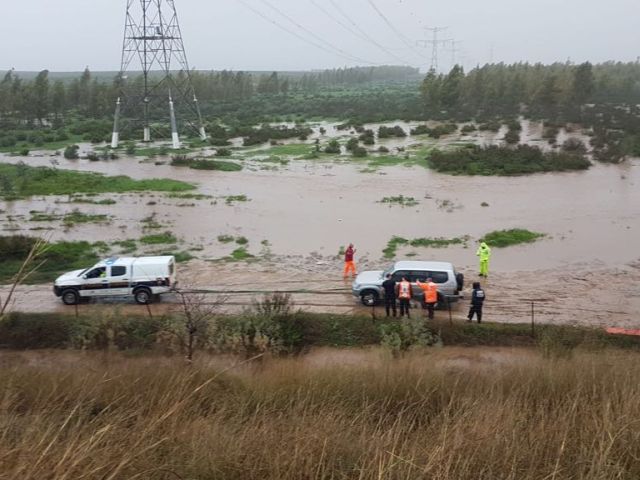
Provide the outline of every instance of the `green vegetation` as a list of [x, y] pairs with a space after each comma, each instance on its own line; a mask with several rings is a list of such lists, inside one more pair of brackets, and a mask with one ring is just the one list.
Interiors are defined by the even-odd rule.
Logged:
[[136, 240], [131, 239], [127, 240], [117, 241], [112, 244], [114, 246], [120, 247], [121, 251], [119, 252], [122, 254], [131, 254], [137, 252], [138, 246]]
[[243, 202], [247, 202], [251, 200], [245, 195], [243, 194], [239, 195], [234, 195], [222, 197], [225, 199], [225, 203], [228, 205], [232, 205], [236, 203]]
[[394, 236], [389, 241], [385, 249], [383, 250], [384, 258], [391, 259], [395, 258], [398, 248], [404, 246], [431, 248], [445, 248], [452, 245], [465, 245], [469, 238], [470, 237], [458, 237], [450, 239], [442, 238], [418, 238], [410, 240], [402, 237]]
[[496, 231], [486, 234], [480, 241], [486, 242], [489, 246], [501, 248], [526, 243], [532, 243], [546, 236], [545, 234], [534, 232], [524, 229], [511, 229], [509, 230]]
[[246, 246], [242, 246], [234, 250], [230, 255], [229, 259], [233, 261], [243, 261], [255, 258], [252, 254], [249, 253]]
[[76, 224], [93, 223], [104, 223], [110, 221], [110, 216], [103, 214], [87, 214], [79, 211], [79, 210], [75, 210], [72, 212], [64, 215], [62, 220], [65, 226], [72, 226]]
[[172, 233], [167, 231], [163, 233], [157, 234], [147, 235], [140, 238], [140, 242], [146, 245], [169, 244], [175, 244], [178, 240]]
[[93, 198], [85, 196], [71, 195], [67, 203], [78, 203], [98, 205], [113, 205], [117, 203], [114, 199], [103, 199], [97, 200]]
[[185, 156], [173, 156], [171, 163], [172, 166], [184, 167], [188, 167], [192, 169], [201, 170], [221, 171], [230, 172], [242, 171], [242, 165], [232, 162], [216, 160], [201, 159], [189, 158]]
[[485, 147], [475, 146], [453, 151], [447, 151], [433, 150], [428, 160], [430, 167], [439, 172], [460, 175], [521, 175], [542, 172], [557, 172], [588, 169], [591, 165], [588, 159], [582, 155], [563, 152], [544, 152], [538, 148], [526, 145], [520, 145], [515, 148], [492, 146]]
[[[92, 244], [88, 242], [59, 242], [49, 244], [44, 253], [38, 260], [43, 264], [35, 263], [40, 266], [27, 278], [27, 283], [43, 283], [52, 281], [63, 273], [77, 269], [88, 268], [99, 260], [98, 254], [104, 253], [104, 244], [100, 243]], [[37, 240], [33, 238], [22, 236], [1, 236], [0, 241], [0, 257], [2, 261], [0, 265], [0, 284], [9, 283], [13, 277], [19, 270], [22, 263]]]
[[215, 198], [210, 195], [201, 194], [187, 193], [171, 193], [166, 195], [167, 198], [187, 200], [203, 200]]
[[4, 200], [22, 198], [34, 195], [72, 195], [78, 193], [113, 193], [151, 191], [163, 191], [176, 192], [194, 189], [196, 187], [184, 182], [168, 179], [134, 180], [125, 176], [106, 176], [95, 173], [89, 173], [41, 167], [31, 167], [23, 164], [13, 165], [0, 163], [0, 197], [4, 197]]
[[234, 237], [230, 235], [219, 235], [217, 238], [217, 240], [221, 243], [231, 243], [235, 241], [235, 237]]
[[413, 197], [406, 197], [402, 195], [398, 195], [400, 196], [385, 197], [377, 203], [380, 203], [394, 205], [399, 205], [403, 207], [412, 207], [417, 205], [420, 203]]

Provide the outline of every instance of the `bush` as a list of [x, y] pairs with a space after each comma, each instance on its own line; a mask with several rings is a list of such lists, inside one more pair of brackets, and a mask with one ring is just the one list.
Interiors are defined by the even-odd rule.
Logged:
[[422, 319], [415, 318], [411, 319], [401, 320], [396, 323], [387, 324], [381, 326], [381, 345], [390, 350], [392, 354], [396, 358], [411, 350], [438, 345], [443, 345], [438, 335], [427, 327]]
[[325, 148], [325, 153], [330, 154], [339, 154], [341, 153], [341, 149], [340, 145], [338, 141], [334, 139], [329, 142], [329, 143]]
[[79, 157], [78, 150], [79, 152], [79, 146], [77, 145], [70, 145], [65, 148], [64, 153], [64, 158], [69, 159], [78, 159]]
[[525, 243], [532, 243], [544, 237], [544, 234], [523, 229], [512, 229], [508, 230], [495, 231], [487, 234], [479, 241], [484, 241], [492, 247], [496, 247], [500, 248]]
[[473, 146], [459, 150], [445, 152], [438, 150], [433, 151], [429, 159], [430, 166], [439, 172], [455, 174], [472, 175], [521, 175], [542, 172], [582, 170], [589, 168], [591, 164], [587, 158], [582, 155], [572, 154], [564, 152], [544, 152], [536, 146], [520, 145], [515, 148], [510, 148], [498, 146]]
[[230, 149], [226, 148], [218, 148], [216, 151], [216, 156], [219, 157], [229, 157], [232, 155], [232, 151]]
[[362, 158], [367, 156], [368, 154], [366, 148], [359, 146], [358, 146], [353, 149], [352, 150], [352, 155], [357, 158]]
[[520, 141], [520, 134], [515, 130], [508, 130], [508, 131], [505, 135], [504, 139], [507, 144], [512, 145], [518, 144]]

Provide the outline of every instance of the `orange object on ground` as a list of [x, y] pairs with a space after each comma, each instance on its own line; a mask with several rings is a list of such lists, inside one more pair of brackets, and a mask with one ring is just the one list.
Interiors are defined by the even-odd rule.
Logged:
[[626, 335], [633, 336], [640, 336], [640, 329], [629, 329], [610, 327], [611, 328], [606, 328], [606, 332], [610, 334]]
[[352, 259], [352, 261], [346, 261], [345, 263], [343, 275], [345, 277], [347, 277], [349, 273], [350, 273], [355, 276], [356, 274], [356, 268], [355, 263]]

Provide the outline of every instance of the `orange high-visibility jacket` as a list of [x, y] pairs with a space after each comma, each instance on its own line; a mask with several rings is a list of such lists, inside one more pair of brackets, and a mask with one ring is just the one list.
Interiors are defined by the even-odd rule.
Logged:
[[430, 282], [424, 283], [418, 282], [418, 286], [424, 291], [425, 301], [427, 303], [437, 303], [438, 299], [438, 291], [436, 283]]
[[406, 281], [401, 281], [398, 285], [398, 297], [401, 299], [410, 299], [412, 294], [411, 290], [411, 286], [410, 282]]

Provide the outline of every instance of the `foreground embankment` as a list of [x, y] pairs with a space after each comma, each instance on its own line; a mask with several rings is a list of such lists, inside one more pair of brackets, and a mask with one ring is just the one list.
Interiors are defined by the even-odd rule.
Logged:
[[597, 350], [610, 347], [634, 350], [640, 350], [640, 337], [607, 334], [603, 328], [582, 327], [550, 324], [534, 325], [527, 323], [471, 323], [443, 320], [427, 321], [420, 317], [407, 320], [359, 315], [318, 314], [299, 311], [268, 311], [263, 304], [258, 308], [240, 315], [210, 315], [205, 307], [195, 306], [188, 313], [157, 316], [125, 315], [115, 312], [101, 314], [96, 312], [89, 316], [79, 315], [11, 313], [0, 322], [0, 349], [20, 350], [59, 349], [98, 351], [147, 352], [169, 355], [181, 355], [190, 352], [222, 353], [249, 357], [257, 353], [266, 353], [281, 355], [302, 354], [319, 347], [360, 347], [383, 345], [396, 354], [427, 346], [446, 346], [537, 347], [549, 355], [563, 355], [576, 349]]
[[158, 479], [196, 478], [227, 479], [404, 479], [423, 478], [455, 480], [476, 479], [637, 479], [640, 473], [640, 431], [634, 427], [640, 415], [640, 355], [619, 350], [579, 351], [564, 357], [546, 357], [531, 349], [490, 349], [484, 348], [422, 349], [395, 360], [378, 349], [337, 350], [286, 359], [267, 357], [231, 366], [228, 360], [201, 355], [191, 367], [171, 357], [82, 352], [0, 352], [0, 382], [3, 386], [0, 422], [0, 477], [25, 479], [60, 478]]

